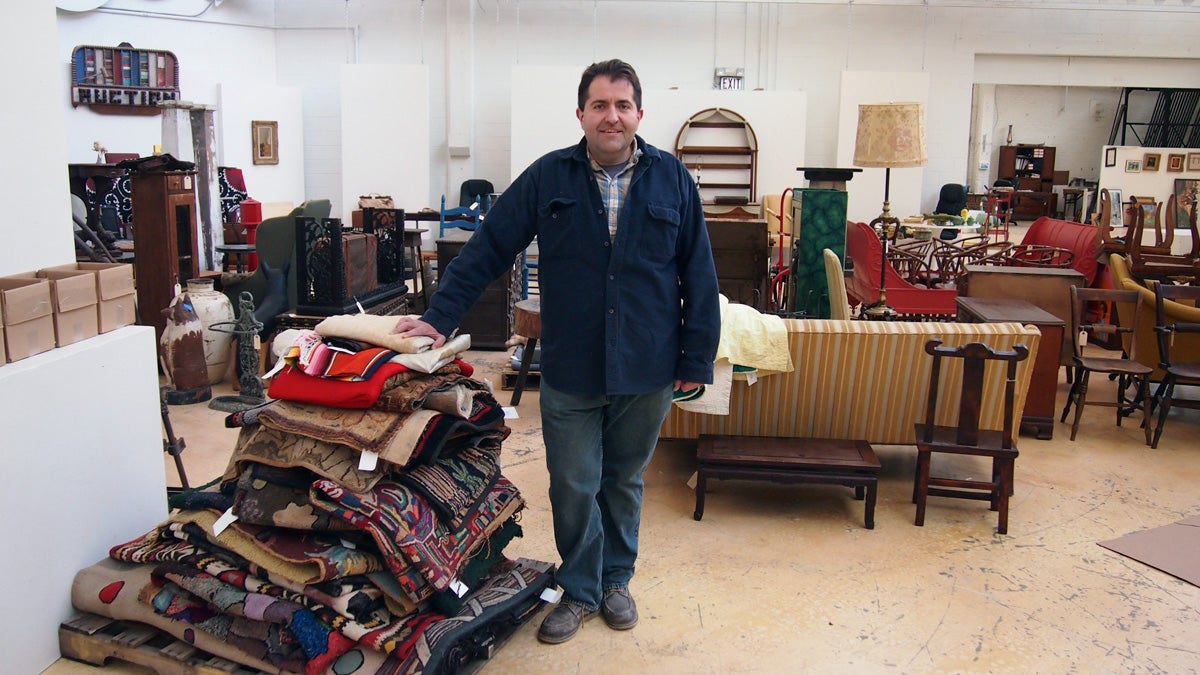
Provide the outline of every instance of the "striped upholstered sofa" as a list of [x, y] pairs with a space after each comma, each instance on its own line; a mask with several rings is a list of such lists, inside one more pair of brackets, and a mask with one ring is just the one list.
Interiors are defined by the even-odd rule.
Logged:
[[[881, 444], [914, 444], [914, 422], [923, 419], [932, 357], [923, 352], [927, 340], [939, 336], [948, 347], [978, 341], [1005, 350], [1020, 342], [1030, 347], [1030, 357], [1019, 364], [1014, 417], [1019, 422], [1041, 334], [1036, 327], [1010, 323], [978, 324], [967, 323], [801, 320], [786, 320], [794, 372], [760, 376], [753, 385], [737, 378], [732, 384], [729, 416], [698, 414], [673, 407], [662, 427], [662, 439], [695, 439], [701, 434], [852, 439]], [[996, 429], [1002, 425], [1003, 368], [995, 364], [988, 366], [984, 397], [984, 428]], [[951, 388], [957, 401], [959, 364], [953, 365], [942, 381]], [[938, 424], [951, 424], [957, 406], [944, 406]]]

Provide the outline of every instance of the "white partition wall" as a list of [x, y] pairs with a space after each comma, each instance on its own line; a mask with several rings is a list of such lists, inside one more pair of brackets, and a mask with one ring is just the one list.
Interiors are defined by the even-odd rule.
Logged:
[[[341, 94], [342, 166], [342, 210], [333, 214], [349, 223], [351, 211], [357, 208], [357, 196], [368, 193], [391, 194], [397, 208], [416, 210], [437, 204], [429, 204], [430, 180], [429, 176], [430, 152], [429, 73], [424, 65], [343, 65]], [[457, 202], [457, 190], [453, 199]]]
[[[297, 204], [305, 200], [304, 160], [305, 148], [305, 134], [302, 96], [299, 88], [259, 84], [223, 83], [219, 86], [219, 99], [217, 115], [219, 127], [217, 137], [221, 142], [218, 154], [223, 165], [242, 169], [249, 196], [261, 202], [289, 202]], [[251, 121], [277, 121], [279, 163], [262, 165], [252, 164]]]

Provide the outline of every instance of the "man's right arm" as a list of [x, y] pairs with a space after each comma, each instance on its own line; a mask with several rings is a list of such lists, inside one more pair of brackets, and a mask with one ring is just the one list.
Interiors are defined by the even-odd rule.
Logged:
[[531, 167], [514, 182], [497, 201], [455, 258], [442, 271], [438, 287], [423, 315], [402, 317], [391, 331], [407, 337], [426, 336], [434, 338], [436, 347], [456, 330], [463, 314], [473, 306], [488, 285], [512, 265], [516, 255], [525, 249], [535, 236], [536, 224], [535, 170]]

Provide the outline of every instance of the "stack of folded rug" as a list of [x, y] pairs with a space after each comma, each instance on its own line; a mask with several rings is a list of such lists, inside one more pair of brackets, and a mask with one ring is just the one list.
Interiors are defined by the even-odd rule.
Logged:
[[223, 479], [206, 488], [177, 495], [170, 519], [138, 539], [113, 547], [110, 559], [78, 573], [72, 599], [78, 609], [153, 625], [218, 656], [266, 671], [360, 673], [450, 672], [484, 654], [539, 608], [541, 592], [552, 583], [549, 563], [504, 557], [503, 548], [521, 532], [516, 517], [525, 504], [518, 490], [500, 472], [500, 450], [506, 434], [501, 406], [460, 355], [470, 346], [467, 335], [435, 350], [427, 339], [402, 339], [387, 333], [395, 318], [332, 316], [314, 330], [288, 334], [280, 369], [272, 375], [268, 405], [229, 416], [228, 423], [242, 428]]

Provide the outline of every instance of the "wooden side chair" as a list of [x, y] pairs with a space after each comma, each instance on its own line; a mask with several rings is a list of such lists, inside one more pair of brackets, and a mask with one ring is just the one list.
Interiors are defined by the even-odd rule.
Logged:
[[1013, 187], [992, 187], [985, 198], [984, 209], [986, 213], [983, 234], [990, 238], [993, 234], [997, 237], [996, 241], [1008, 241], [1013, 209]]
[[[1139, 291], [1089, 288], [1070, 286], [1071, 309], [1070, 332], [1073, 348], [1073, 362], [1076, 375], [1059, 422], [1065, 422], [1072, 405], [1076, 406], [1071, 431], [1070, 440], [1075, 440], [1083, 410], [1086, 405], [1116, 407], [1116, 425], [1120, 427], [1123, 416], [1141, 400], [1146, 443], [1151, 444], [1151, 414], [1149, 390], [1149, 378], [1154, 369], [1136, 361], [1136, 341], [1133, 337], [1142, 309]], [[1081, 332], [1094, 338], [1107, 340], [1110, 336], [1129, 337], [1127, 352], [1124, 356], [1089, 356], [1084, 354]], [[1088, 401], [1087, 397], [1090, 375], [1094, 372], [1117, 377], [1116, 401]], [[1120, 316], [1129, 317], [1125, 327], [1107, 322], [1100, 318], [1094, 321], [1087, 318], [1088, 303], [1112, 303]], [[1138, 393], [1132, 401], [1126, 399], [1126, 390], [1136, 383]]]
[[1177, 333], [1200, 333], [1200, 323], [1172, 321], [1165, 310], [1164, 300], [1183, 301], [1189, 300], [1200, 307], [1200, 286], [1184, 286], [1158, 282], [1153, 282], [1155, 297], [1155, 330], [1159, 351], [1159, 367], [1165, 374], [1154, 396], [1158, 408], [1158, 418], [1151, 444], [1151, 448], [1157, 448], [1167, 417], [1172, 406], [1200, 409], [1200, 400], [1174, 400], [1175, 385], [1181, 381], [1185, 384], [1200, 384], [1200, 361], [1176, 361], [1171, 354], [1171, 346]]
[[1120, 214], [1123, 208], [1118, 197], [1115, 204], [1112, 195], [1108, 189], [1103, 188], [1099, 191], [1097, 215], [1096, 219], [1097, 235], [1102, 255], [1113, 253], [1124, 255], [1127, 251], [1128, 228], [1119, 233], [1114, 231], [1113, 222], [1120, 222], [1120, 216], [1114, 221], [1114, 214]]
[[836, 253], [829, 249], [822, 249], [829, 295], [830, 319], [845, 320], [851, 319], [849, 303], [845, 282], [845, 275], [842, 263]]
[[[918, 453], [913, 499], [916, 506], [915, 526], [923, 526], [928, 495], [988, 501], [991, 509], [999, 513], [998, 534], [1007, 534], [1009, 498], [1012, 492], [1015, 461], [1019, 453], [1013, 438], [1014, 404], [1017, 364], [1029, 356], [1027, 345], [1016, 344], [1011, 351], [994, 350], [981, 343], [969, 343], [959, 347], [941, 347], [942, 339], [935, 338], [926, 343], [925, 351], [933, 357], [928, 393], [925, 420], [915, 424]], [[985, 365], [991, 360], [1007, 363], [1003, 404], [1003, 428], [999, 430], [980, 429]], [[992, 458], [991, 480], [962, 479], [930, 476], [932, 453], [984, 456]], [[946, 358], [962, 358], [962, 375], [957, 425], [935, 425], [943, 364]]]

